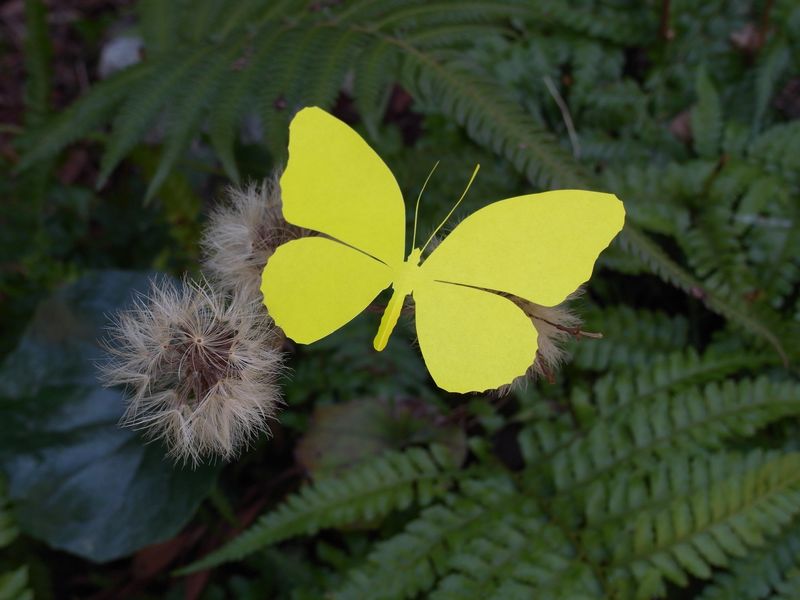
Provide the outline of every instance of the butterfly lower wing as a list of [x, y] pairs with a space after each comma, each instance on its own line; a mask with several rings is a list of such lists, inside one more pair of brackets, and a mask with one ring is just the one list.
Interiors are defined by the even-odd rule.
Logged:
[[354, 247], [392, 266], [400, 265], [404, 261], [405, 219], [405, 208], [401, 192], [393, 175], [383, 161], [357, 133], [343, 122], [317, 107], [300, 110], [291, 122], [289, 138], [289, 156], [286, 169], [280, 180], [284, 217], [292, 224], [323, 233]]
[[421, 266], [426, 277], [441, 281], [452, 282], [509, 293], [544, 306], [552, 306], [559, 303], [590, 278], [597, 257], [623, 227], [625, 214], [623, 205], [614, 195], [580, 190], [560, 190], [511, 198], [493, 203], [468, 216], [443, 240]]
[[272, 318], [288, 337], [299, 343], [309, 344], [328, 335], [348, 322], [364, 310], [377, 295], [391, 283], [392, 271], [384, 264], [350, 247], [323, 237], [307, 237], [288, 242], [280, 246], [269, 259], [263, 271], [261, 290], [264, 296], [264, 302]]
[[497, 388], [524, 374], [535, 358], [537, 347], [537, 332], [531, 321], [520, 308], [508, 299], [496, 294], [469, 287], [425, 280], [413, 290], [418, 341], [427, 367], [437, 385], [447, 391], [463, 393]]

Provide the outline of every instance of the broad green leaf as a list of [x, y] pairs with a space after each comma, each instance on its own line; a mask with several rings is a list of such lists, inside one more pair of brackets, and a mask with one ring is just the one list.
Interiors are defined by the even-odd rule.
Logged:
[[158, 443], [147, 443], [136, 433], [118, 426], [124, 403], [121, 390], [102, 388], [97, 381], [97, 365], [104, 358], [97, 340], [103, 336], [109, 314], [130, 302], [134, 291], [147, 291], [148, 275], [116, 271], [102, 271], [87, 275], [57, 292], [40, 306], [16, 350], [0, 365], [0, 469], [5, 475], [20, 530], [51, 545], [100, 563], [130, 554], [144, 546], [170, 538], [190, 519], [215, 479], [218, 468], [191, 469], [173, 466]]
[[399, 450], [411, 445], [438, 443], [452, 452], [454, 462], [459, 465], [464, 459], [466, 452], [466, 439], [462, 428], [443, 420], [443, 416], [432, 404], [419, 399], [407, 399], [394, 401], [378, 398], [371, 398], [338, 404], [320, 406], [315, 409], [308, 430], [299, 442], [295, 452], [296, 459], [316, 477], [350, 467], [387, 450]]

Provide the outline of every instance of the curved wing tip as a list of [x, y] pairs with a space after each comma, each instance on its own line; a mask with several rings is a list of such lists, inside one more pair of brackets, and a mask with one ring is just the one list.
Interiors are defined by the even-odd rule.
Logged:
[[516, 377], [508, 382], [497, 385], [490, 385], [486, 387], [460, 387], [456, 386], [452, 387], [447, 387], [435, 382], [438, 387], [443, 390], [452, 393], [464, 394], [479, 393], [485, 393], [491, 391], [495, 391], [509, 384], [516, 379]]
[[503, 387], [511, 384], [519, 378], [526, 374], [530, 365], [527, 365], [521, 373], [514, 375], [509, 380], [498, 383], [492, 383], [467, 386], [458, 385], [453, 382], [451, 386], [441, 383], [431, 374], [437, 387], [448, 392], [461, 394], [476, 393], [484, 393], [498, 390]]
[[299, 118], [306, 116], [317, 115], [332, 116], [332, 115], [320, 107], [315, 105], [313, 106], [306, 106], [297, 111], [292, 119], [292, 123]]

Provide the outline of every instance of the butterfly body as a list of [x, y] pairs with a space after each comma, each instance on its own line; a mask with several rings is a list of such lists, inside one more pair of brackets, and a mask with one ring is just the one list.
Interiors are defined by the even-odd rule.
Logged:
[[403, 305], [407, 296], [412, 294], [416, 284], [420, 279], [421, 275], [420, 264], [422, 249], [414, 248], [404, 263], [394, 270], [392, 285], [393, 293], [384, 311], [378, 331], [373, 341], [374, 350], [381, 351], [385, 348], [389, 338], [396, 325], [402, 310]]
[[417, 338], [428, 369], [439, 388], [456, 392], [482, 391], [503, 386], [526, 372], [536, 358], [538, 332], [529, 318], [508, 296], [512, 295], [545, 306], [557, 305], [590, 277], [597, 256], [624, 225], [623, 204], [611, 194], [577, 190], [563, 190], [525, 195], [494, 202], [468, 216], [421, 261], [422, 250], [415, 247], [404, 261], [405, 206], [396, 180], [380, 158], [353, 129], [319, 108], [305, 108], [296, 115], [290, 127], [289, 162], [280, 182], [285, 217], [291, 223], [326, 235], [295, 239], [278, 247], [268, 261], [262, 275], [263, 300], [277, 325], [295, 342], [310, 344], [339, 329], [370, 305], [380, 292], [391, 286], [392, 292], [373, 343], [375, 350], [385, 349], [408, 294], [413, 296]]

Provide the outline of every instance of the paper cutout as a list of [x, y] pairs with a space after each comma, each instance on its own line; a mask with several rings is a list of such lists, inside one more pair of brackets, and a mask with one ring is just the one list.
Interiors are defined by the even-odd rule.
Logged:
[[321, 109], [315, 107], [302, 109], [290, 123], [289, 162], [281, 180], [284, 216], [288, 222], [335, 238], [310, 237], [283, 243], [269, 259], [262, 276], [263, 299], [274, 321], [292, 340], [309, 344], [335, 331], [363, 311], [378, 294], [391, 284], [393, 292], [373, 344], [378, 351], [384, 348], [396, 324], [406, 296], [411, 294], [415, 303], [417, 335], [426, 365], [438, 387], [455, 392], [483, 391], [510, 383], [533, 363], [537, 347], [537, 332], [530, 319], [511, 300], [494, 292], [505, 292], [548, 307], [559, 303], [590, 277], [597, 257], [623, 227], [625, 214], [623, 204], [612, 194], [575, 190], [560, 190], [505, 199], [482, 208], [461, 222], [427, 258], [421, 261], [421, 250], [415, 247], [404, 262], [405, 207], [395, 178], [380, 158], [353, 129]]

